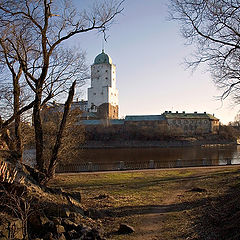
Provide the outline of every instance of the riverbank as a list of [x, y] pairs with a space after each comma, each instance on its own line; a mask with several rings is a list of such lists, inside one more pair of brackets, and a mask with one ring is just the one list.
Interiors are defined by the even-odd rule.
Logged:
[[[81, 191], [82, 195], [82, 203], [88, 207], [90, 215], [100, 224], [103, 226], [104, 232], [107, 239], [116, 240], [122, 239], [127, 240], [134, 240], [138, 239], [147, 240], [155, 239], [162, 240], [166, 239], [171, 240], [175, 239], [182, 240], [188, 239], [191, 240], [209, 239], [213, 240], [222, 239], [239, 239], [240, 207], [239, 200], [240, 192], [239, 188], [240, 180], [240, 168], [236, 166], [231, 167], [212, 167], [180, 169], [138, 171], [85, 174], [65, 174], [57, 175], [55, 180], [51, 181], [51, 186], [60, 187], [69, 192], [74, 191]], [[129, 235], [118, 235], [116, 231], [121, 223], [126, 223], [134, 227], [135, 232]]]
[[198, 140], [195, 138], [187, 138], [182, 140], [158, 141], [131, 141], [127, 140], [117, 141], [88, 141], [86, 144], [82, 145], [83, 150], [84, 149], [101, 149], [120, 148], [158, 148], [179, 147], [184, 147], [201, 146], [205, 147], [212, 146], [219, 146], [236, 145], [236, 142], [231, 140]]

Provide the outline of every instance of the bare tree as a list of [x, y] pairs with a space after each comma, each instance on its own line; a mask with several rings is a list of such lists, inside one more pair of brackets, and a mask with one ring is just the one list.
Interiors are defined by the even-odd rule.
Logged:
[[[1, 41], [0, 44], [0, 54], [2, 54], [1, 62], [1, 66], [3, 70], [3, 79], [0, 86], [0, 96], [1, 102], [0, 107], [3, 118], [8, 118], [14, 120], [14, 131], [11, 131], [12, 129], [11, 121], [5, 121], [9, 122], [8, 129], [4, 128], [2, 130], [4, 139], [12, 153], [22, 161], [23, 145], [23, 137], [21, 133], [21, 129], [24, 125], [23, 116], [20, 117], [21, 114], [17, 114], [24, 105], [26, 110], [29, 109], [29, 106], [33, 106], [33, 100], [32, 98], [33, 94], [29, 93], [29, 88], [22, 77], [22, 68], [16, 60], [17, 58], [13, 49], [10, 53], [11, 46], [6, 46], [7, 41], [5, 42]], [[41, 105], [42, 106], [53, 97], [63, 98], [73, 80], [77, 82], [79, 87], [85, 82], [84, 80], [88, 78], [88, 69], [85, 63], [85, 53], [79, 50], [67, 48], [63, 49], [61, 48], [51, 56], [48, 74], [44, 83], [43, 91], [43, 95], [45, 98]], [[2, 39], [6, 39], [2, 34]], [[8, 75], [10, 71], [11, 75]], [[17, 116], [14, 119], [13, 116]]]
[[186, 0], [171, 0], [170, 9], [171, 18], [180, 22], [183, 36], [189, 44], [194, 44], [196, 47], [196, 51], [187, 62], [190, 67], [196, 67], [202, 63], [207, 63], [215, 83], [222, 91], [221, 100], [231, 95], [237, 103], [239, 99], [240, 90], [239, 86], [240, 82], [240, 63], [239, 59], [240, 53], [240, 2], [237, 0]]
[[[64, 86], [61, 82], [64, 78], [65, 84], [68, 79], [70, 83], [76, 80], [73, 68], [69, 65], [65, 68], [66, 65], [61, 66], [61, 59], [66, 63], [66, 58], [62, 57], [66, 54], [64, 42], [75, 35], [95, 30], [105, 32], [112, 22], [116, 15], [122, 11], [122, 1], [117, 0], [101, 1], [101, 3], [95, 4], [89, 12], [85, 10], [79, 11], [72, 4], [70, 0], [21, 0], [17, 1], [9, 0], [0, 0], [0, 29], [2, 33], [8, 33], [0, 40], [10, 47], [16, 56], [17, 61], [26, 81], [34, 94], [34, 100], [25, 107], [33, 106], [33, 121], [35, 132], [36, 154], [37, 167], [42, 172], [46, 172], [46, 167], [43, 158], [43, 132], [40, 112], [42, 106], [54, 93], [56, 89], [54, 86]], [[21, 109], [12, 117], [15, 119], [22, 109]], [[66, 104], [71, 104], [71, 101], [67, 101]], [[8, 122], [4, 121], [2, 126]], [[64, 75], [68, 70], [68, 75]], [[50, 69], [55, 70], [51, 73]], [[56, 64], [59, 59], [60, 61]]]
[[[20, 79], [22, 75], [22, 69], [21, 65], [17, 62], [16, 61], [16, 54], [9, 48], [8, 47], [2, 39], [0, 39], [1, 52], [0, 57], [1, 55], [1, 64], [6, 65], [11, 74], [12, 80], [12, 90], [6, 89], [5, 94], [5, 99], [10, 102], [13, 100], [13, 114], [15, 115], [20, 109]], [[21, 123], [20, 119], [20, 115], [17, 115], [15, 119], [15, 125], [14, 129], [15, 129], [14, 133], [15, 135], [14, 140], [14, 144], [8, 144], [8, 146], [11, 150], [16, 152], [18, 157], [21, 162], [22, 158], [22, 150], [23, 152], [22, 146], [21, 133], [21, 129], [20, 125]], [[9, 136], [5, 132], [5, 136]]]
[[232, 126], [238, 128], [240, 127], [240, 114], [239, 113], [234, 117], [234, 121], [228, 123], [229, 126]]

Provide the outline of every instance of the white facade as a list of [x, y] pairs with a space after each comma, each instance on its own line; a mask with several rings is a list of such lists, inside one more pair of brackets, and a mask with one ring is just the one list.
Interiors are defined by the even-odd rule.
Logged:
[[112, 62], [111, 58], [106, 54], [103, 51], [102, 53], [98, 55], [95, 59], [94, 63], [91, 67], [91, 86], [88, 90], [88, 105], [89, 111], [93, 112], [97, 112], [97, 107], [105, 103], [109, 103], [113, 106], [118, 106], [118, 91], [116, 88], [116, 67]]

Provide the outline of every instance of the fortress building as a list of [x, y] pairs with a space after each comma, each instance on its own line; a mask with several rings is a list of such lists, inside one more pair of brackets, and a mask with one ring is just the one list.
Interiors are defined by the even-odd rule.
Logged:
[[144, 127], [155, 129], [159, 129], [164, 133], [172, 133], [177, 134], [184, 136], [189, 136], [205, 134], [218, 134], [219, 130], [219, 119], [212, 115], [205, 112], [203, 113], [198, 113], [196, 112], [192, 113], [178, 112], [166, 111], [160, 115], [128, 115], [123, 119], [113, 119], [108, 121], [98, 120], [83, 120], [82, 122], [89, 130], [93, 129], [97, 126], [111, 126], [117, 129], [129, 131], [133, 129]]
[[[125, 119], [118, 119], [119, 110], [118, 95], [118, 91], [116, 87], [116, 67], [112, 62], [111, 57], [102, 50], [101, 54], [97, 55], [91, 67], [91, 86], [88, 90], [88, 100], [84, 102], [84, 100], [73, 102], [71, 106], [71, 110], [77, 111], [81, 112], [78, 117], [79, 123], [84, 125], [88, 128], [95, 127], [101, 125], [112, 125], [119, 129], [130, 129], [136, 126], [162, 128], [174, 132], [178, 132], [184, 135], [209, 134], [210, 133], [217, 134], [219, 130], [219, 119], [210, 114], [193, 112], [195, 113], [176, 112], [166, 111], [160, 115], [142, 115], [138, 116], [134, 115], [126, 116]], [[45, 122], [57, 117], [59, 112], [63, 112], [64, 108], [64, 104], [54, 102], [52, 103], [48, 103], [44, 108], [42, 112], [43, 121]]]
[[110, 56], [103, 52], [96, 57], [92, 66], [91, 67], [91, 86], [88, 90], [88, 111], [96, 114], [97, 118], [102, 119], [118, 119], [118, 91], [116, 87], [116, 66], [112, 62], [112, 60]]

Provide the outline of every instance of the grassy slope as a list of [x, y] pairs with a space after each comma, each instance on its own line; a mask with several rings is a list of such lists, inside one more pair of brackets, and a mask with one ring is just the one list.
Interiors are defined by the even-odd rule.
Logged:
[[[240, 207], [238, 196], [240, 192], [238, 185], [240, 182], [240, 174], [239, 167], [218, 167], [216, 168], [197, 168], [165, 170], [125, 172], [58, 175], [51, 185], [62, 187], [68, 191], [75, 190], [80, 190], [83, 194], [83, 202], [88, 208], [100, 209], [96, 216], [102, 224], [109, 239], [199, 239], [238, 239], [238, 211]], [[135, 227], [136, 232], [127, 236], [118, 236], [115, 232], [118, 227], [118, 223], [125, 222]], [[197, 187], [207, 190], [203, 192], [196, 192], [188, 191]], [[101, 197], [96, 197], [102, 194], [106, 194]], [[236, 217], [231, 217], [233, 213]], [[230, 210], [232, 214], [228, 214]]]

